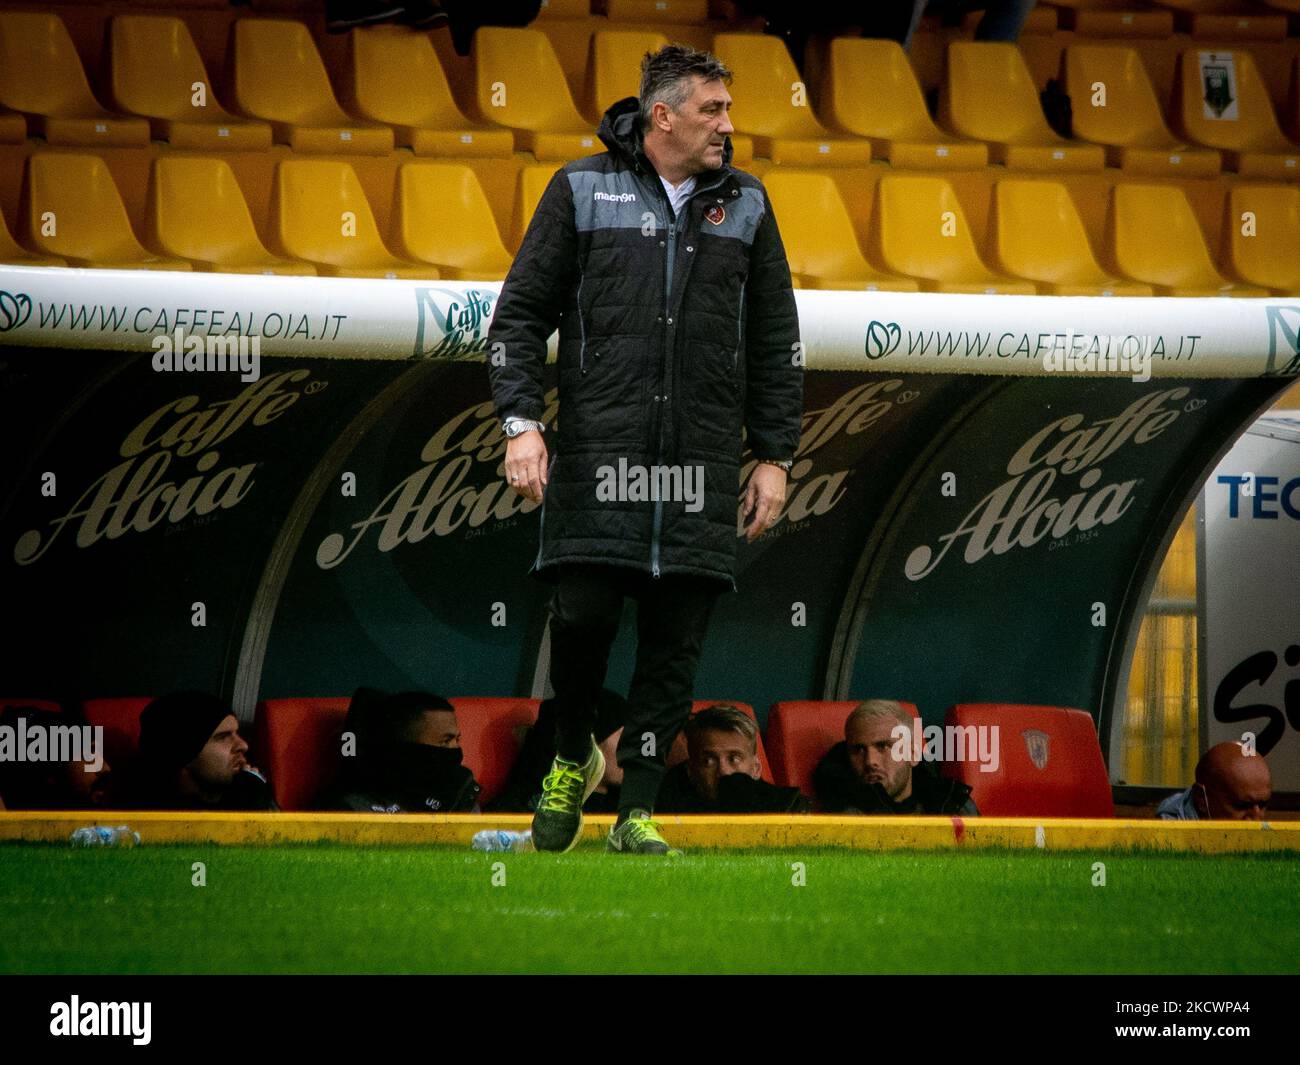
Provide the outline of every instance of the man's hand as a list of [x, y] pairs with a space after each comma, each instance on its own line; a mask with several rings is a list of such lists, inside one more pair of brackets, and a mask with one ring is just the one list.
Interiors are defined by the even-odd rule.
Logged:
[[504, 465], [507, 481], [516, 492], [535, 502], [541, 502], [547, 479], [548, 457], [542, 434], [536, 430], [530, 430], [508, 440]]
[[759, 463], [751, 476], [743, 501], [743, 513], [746, 518], [753, 517], [745, 529], [747, 542], [752, 542], [775, 523], [785, 502], [787, 475], [783, 469], [769, 463]]

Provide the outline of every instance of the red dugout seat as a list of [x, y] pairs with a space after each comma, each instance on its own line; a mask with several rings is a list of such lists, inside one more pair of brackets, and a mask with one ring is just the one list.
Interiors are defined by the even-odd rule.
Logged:
[[43, 710], [55, 712], [61, 712], [61, 704], [55, 700], [40, 698], [0, 697], [0, 714], [10, 707], [33, 707]]
[[[259, 703], [255, 719], [255, 752], [275, 791], [277, 802], [285, 811], [318, 809], [321, 798], [336, 779], [342, 747], [342, 734], [350, 697], [271, 699]], [[450, 699], [457, 712], [465, 763], [483, 789], [479, 797], [480, 804], [486, 803], [502, 789], [519, 748], [518, 731], [536, 721], [539, 699], [458, 697]]]
[[1024, 816], [1102, 818], [1114, 817], [1112, 794], [1092, 716], [1082, 710], [1054, 707], [988, 703], [954, 705], [945, 714], [945, 726], [997, 726], [999, 730], [999, 764], [996, 772], [983, 772], [977, 761], [944, 762], [942, 772], [969, 785], [979, 810], [984, 816]]
[[[670, 769], [687, 760], [689, 755], [684, 730], [678, 734], [666, 759], [666, 767]], [[693, 702], [691, 713], [693, 715], [708, 707], [719, 705], [727, 705], [734, 706], [756, 721], [755, 713], [752, 707], [745, 703], [722, 700], [697, 700]], [[773, 773], [765, 749], [761, 732], [757, 738], [757, 752], [762, 772], [762, 779], [770, 783], [774, 782]]]
[[98, 698], [84, 700], [82, 706], [86, 722], [92, 726], [102, 726], [104, 730], [104, 741], [108, 762], [117, 770], [133, 761], [138, 749], [140, 726], [139, 720], [141, 711], [153, 700], [153, 696], [143, 697]]
[[335, 778], [341, 754], [341, 735], [351, 697], [340, 697], [271, 699], [260, 702], [255, 710], [253, 762], [268, 776], [280, 809], [287, 811], [312, 810]]
[[[864, 700], [841, 701], [783, 701], [773, 705], [767, 724], [767, 744], [776, 783], [785, 786], [796, 786], [816, 803], [812, 780], [815, 767], [831, 747], [844, 739], [845, 722], [850, 712]], [[900, 705], [919, 720], [920, 716], [916, 706], [910, 702], [900, 701]]]
[[504, 786], [518, 752], [523, 729], [535, 723], [541, 700], [530, 698], [500, 697], [454, 697], [449, 700], [456, 709], [465, 765], [471, 770], [482, 789], [479, 799], [480, 807], [495, 798]]

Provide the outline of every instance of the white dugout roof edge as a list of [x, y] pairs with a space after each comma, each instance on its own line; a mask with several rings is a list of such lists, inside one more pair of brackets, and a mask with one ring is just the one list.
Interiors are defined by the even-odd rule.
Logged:
[[[796, 290], [805, 365], [810, 369], [1046, 376], [1055, 373], [1166, 378], [1239, 378], [1300, 372], [1300, 298], [1073, 297]], [[500, 282], [295, 277], [149, 271], [0, 266], [0, 345], [128, 351], [221, 351], [241, 337], [256, 338], [260, 356], [385, 359], [484, 358], [488, 325]]]

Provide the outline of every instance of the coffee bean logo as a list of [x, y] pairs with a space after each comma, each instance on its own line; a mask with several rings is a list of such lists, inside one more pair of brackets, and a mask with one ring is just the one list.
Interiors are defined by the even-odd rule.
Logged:
[[0, 333], [7, 332], [20, 327], [30, 318], [32, 311], [32, 302], [29, 295], [21, 293], [15, 295], [0, 289]]
[[901, 338], [901, 330], [899, 324], [891, 322], [887, 324], [872, 320], [867, 328], [865, 346], [865, 352], [868, 358], [875, 360], [882, 358], [892, 353], [899, 345]]

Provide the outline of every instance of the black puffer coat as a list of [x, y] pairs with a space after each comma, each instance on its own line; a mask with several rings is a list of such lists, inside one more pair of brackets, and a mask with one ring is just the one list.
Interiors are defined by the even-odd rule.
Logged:
[[[734, 584], [742, 426], [754, 458], [791, 459], [799, 442], [803, 407], [802, 358], [797, 358], [798, 324], [788, 265], [771, 205], [760, 181], [730, 167], [730, 141], [720, 170], [700, 173], [692, 196], [675, 219], [664, 186], [642, 149], [634, 96], [611, 106], [598, 132], [609, 151], [563, 166], [546, 188], [501, 292], [488, 337], [488, 352], [502, 352], [502, 365], [487, 364], [498, 415], [543, 418], [542, 374], [547, 339], [559, 325], [559, 422], [544, 434], [552, 462], [541, 517], [540, 548], [532, 570], [549, 580], [560, 562], [619, 564], [651, 572], [696, 574]], [[655, 483], [656, 490], [639, 499], [631, 470], [645, 468], [656, 482], [674, 468], [680, 480]]]

